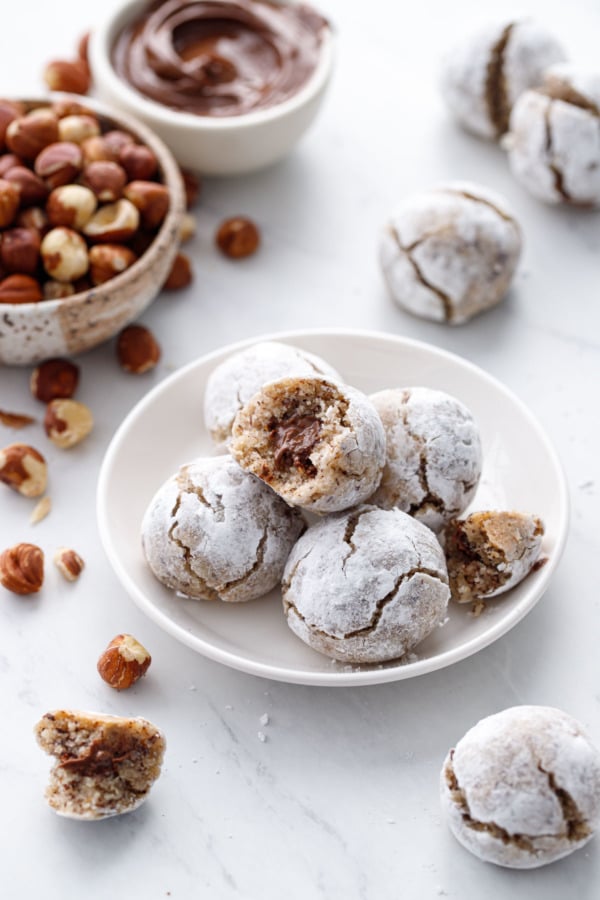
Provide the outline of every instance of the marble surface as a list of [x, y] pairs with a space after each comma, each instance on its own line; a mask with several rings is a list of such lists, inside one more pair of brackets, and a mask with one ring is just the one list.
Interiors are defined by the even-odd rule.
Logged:
[[[597, 839], [572, 857], [545, 869], [522, 873], [494, 868], [473, 858], [454, 841], [440, 815], [437, 778], [446, 751], [476, 719], [516, 703], [558, 705], [582, 721], [600, 745], [599, 604], [595, 561], [600, 553], [598, 499], [600, 481], [598, 401], [600, 306], [598, 302], [600, 214], [546, 208], [528, 196], [509, 176], [501, 151], [462, 134], [448, 119], [436, 91], [435, 67], [446, 40], [483, 16], [482, 3], [429, 0], [410, 6], [383, 1], [325, 0], [319, 5], [334, 20], [339, 36], [337, 72], [319, 121], [290, 160], [249, 178], [207, 182], [198, 212], [198, 234], [190, 248], [197, 272], [193, 288], [159, 298], [143, 317], [163, 343], [163, 361], [152, 374], [135, 378], [118, 370], [110, 343], [82, 357], [81, 399], [92, 408], [97, 422], [93, 437], [68, 453], [48, 445], [39, 424], [18, 435], [41, 447], [49, 462], [53, 513], [35, 528], [28, 523], [31, 503], [5, 489], [0, 492], [0, 546], [32, 540], [51, 554], [58, 544], [74, 545], [87, 562], [80, 583], [66, 586], [50, 564], [43, 592], [35, 598], [19, 598], [0, 589], [0, 708], [2, 712], [0, 892], [6, 899], [85, 897], [89, 900], [210, 897], [273, 900], [432, 898], [527, 898], [598, 897], [600, 843]], [[528, 404], [545, 427], [564, 463], [572, 499], [572, 524], [566, 551], [548, 592], [527, 618], [496, 644], [451, 668], [409, 681], [375, 687], [331, 689], [271, 683], [213, 664], [173, 641], [141, 614], [123, 592], [102, 551], [95, 522], [95, 481], [105, 449], [124, 414], [155, 384], [175, 368], [226, 342], [280, 329], [340, 325], [414, 336], [461, 354], [500, 378]], [[396, 309], [386, 296], [375, 258], [377, 231], [389, 211], [411, 191], [450, 177], [467, 177], [503, 191], [522, 221], [527, 245], [514, 289], [501, 307], [455, 330], [413, 319]], [[94, 825], [56, 818], [42, 799], [49, 762], [33, 741], [32, 726], [45, 711], [62, 706], [149, 717], [165, 730], [169, 745], [163, 774], [145, 806], [128, 816]], [[48, 4], [21, 0], [0, 32], [0, 94], [38, 94], [42, 60], [71, 53], [76, 39], [100, 15], [98, 4], [61, 0]], [[573, 56], [594, 64], [600, 12], [593, 0], [576, 0], [567, 7], [553, 0], [525, 0], [520, 7], [541, 17], [562, 34]], [[94, 663], [106, 643], [119, 631], [133, 632], [150, 650], [154, 661], [146, 680], [119, 695], [100, 681]], [[215, 226], [225, 215], [248, 213], [260, 223], [265, 243], [257, 256], [237, 265], [219, 257], [211, 244]], [[0, 368], [0, 408], [43, 415], [28, 391], [29, 370]], [[16, 434], [0, 425], [0, 440], [9, 444]], [[521, 460], [536, 478], [536, 459]]]

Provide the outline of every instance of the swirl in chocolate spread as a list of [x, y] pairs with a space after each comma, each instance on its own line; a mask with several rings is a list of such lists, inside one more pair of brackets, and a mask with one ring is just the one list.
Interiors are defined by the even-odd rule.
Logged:
[[118, 35], [111, 57], [116, 72], [142, 94], [168, 107], [200, 115], [219, 116], [234, 116], [273, 106], [295, 95], [307, 81], [317, 66], [327, 21], [305, 4], [281, 4], [258, 0], [161, 0], [154, 3]]

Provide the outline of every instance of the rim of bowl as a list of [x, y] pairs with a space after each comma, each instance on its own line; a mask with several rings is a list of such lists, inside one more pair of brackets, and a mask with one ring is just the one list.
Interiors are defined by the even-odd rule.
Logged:
[[32, 109], [51, 105], [62, 100], [68, 100], [93, 110], [101, 117], [132, 133], [151, 149], [156, 155], [163, 178], [163, 183], [169, 188], [170, 200], [169, 209], [151, 244], [131, 266], [102, 284], [94, 286], [65, 298], [50, 299], [27, 303], [0, 303], [0, 312], [17, 311], [24, 313], [34, 309], [39, 311], [53, 310], [59, 307], [77, 306], [93, 292], [104, 289], [109, 285], [118, 289], [137, 277], [138, 273], [147, 263], [148, 254], [152, 252], [158, 241], [166, 232], [176, 229], [185, 211], [185, 191], [179, 167], [173, 155], [164, 142], [146, 125], [127, 112], [120, 110], [86, 95], [80, 95], [63, 92], [52, 92], [39, 98], [8, 98], [25, 104]]
[[[106, 83], [115, 94], [123, 97], [128, 104], [135, 105], [143, 115], [151, 117], [162, 124], [186, 127], [198, 131], [225, 131], [248, 128], [282, 118], [301, 108], [319, 94], [326, 84], [332, 72], [334, 53], [334, 33], [332, 23], [328, 20], [323, 35], [319, 57], [315, 70], [303, 86], [291, 97], [270, 107], [232, 116], [213, 117], [174, 109], [149, 98], [118, 77], [111, 60], [111, 50], [116, 36], [135, 16], [137, 12], [148, 6], [148, 0], [132, 0], [113, 12], [91, 32], [88, 54], [94, 78], [97, 84]], [[301, 0], [273, 0], [279, 5], [297, 5]]]

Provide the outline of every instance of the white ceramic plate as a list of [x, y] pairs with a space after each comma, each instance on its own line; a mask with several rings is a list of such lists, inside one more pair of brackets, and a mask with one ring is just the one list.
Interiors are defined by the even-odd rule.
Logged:
[[[545, 590], [562, 553], [568, 525], [568, 497], [563, 471], [544, 432], [524, 405], [499, 382], [465, 360], [424, 343], [376, 333], [323, 331], [272, 335], [223, 348], [179, 370], [151, 391], [128, 415], [110, 444], [101, 469], [98, 490], [98, 516], [102, 542], [118, 578], [139, 607], [175, 638], [208, 657], [248, 673], [287, 682], [324, 685], [372, 684], [408, 678], [448, 666], [474, 653], [501, 637], [531, 610]], [[470, 617], [468, 608], [450, 604], [448, 621], [421, 644], [407, 661], [373, 666], [351, 666], [335, 662], [311, 650], [289, 631], [283, 615], [279, 591], [245, 605], [180, 599], [153, 577], [142, 556], [139, 523], [155, 491], [179, 466], [197, 456], [214, 454], [211, 441], [203, 426], [202, 403], [207, 377], [215, 366], [233, 352], [265, 338], [283, 340], [324, 357], [351, 384], [368, 393], [388, 387], [420, 385], [443, 390], [462, 400], [472, 411], [481, 429], [484, 451], [484, 468], [480, 486], [471, 508], [515, 509], [540, 515], [546, 526], [543, 550], [549, 561], [514, 589], [491, 603], [479, 618]]]

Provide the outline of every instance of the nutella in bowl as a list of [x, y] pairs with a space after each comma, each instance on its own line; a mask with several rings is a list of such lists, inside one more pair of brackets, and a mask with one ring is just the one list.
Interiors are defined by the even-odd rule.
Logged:
[[248, 172], [273, 163], [289, 153], [315, 117], [330, 78], [333, 61], [333, 36], [328, 21], [309, 5], [291, 0], [153, 0], [133, 0], [114, 13], [92, 33], [89, 53], [97, 93], [114, 104], [134, 112], [166, 141], [181, 165], [207, 175], [228, 175]]

